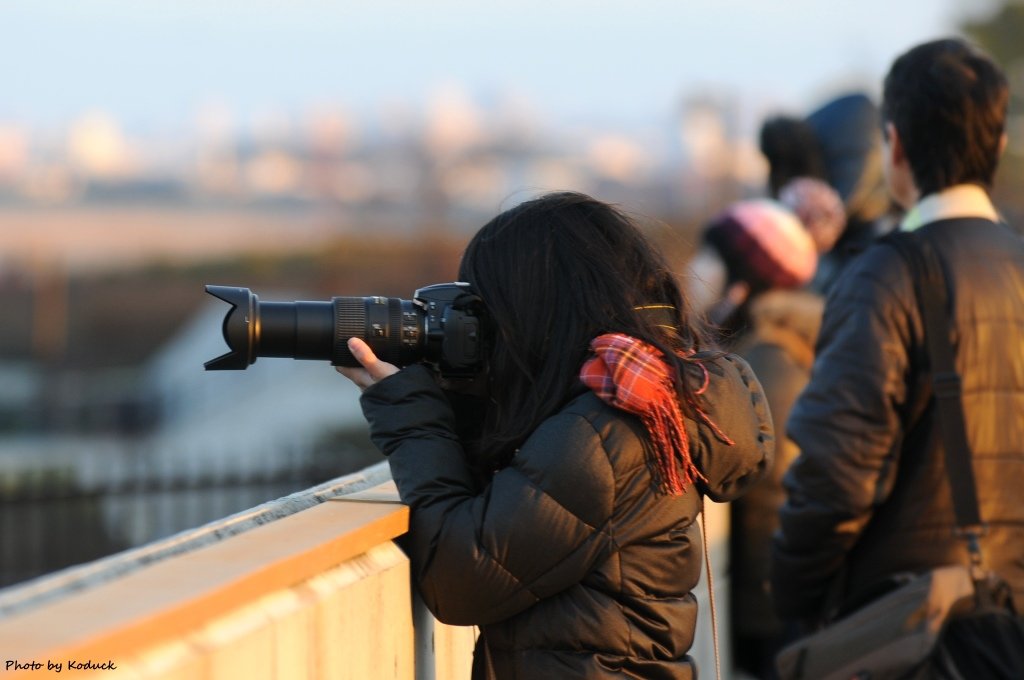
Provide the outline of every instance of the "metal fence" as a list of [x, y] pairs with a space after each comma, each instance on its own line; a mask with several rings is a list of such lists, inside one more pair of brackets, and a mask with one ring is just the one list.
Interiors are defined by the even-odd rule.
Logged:
[[0, 475], [0, 587], [16, 584], [70, 566], [93, 560], [179, 533], [357, 470], [382, 459], [374, 450], [350, 447], [330, 457], [332, 464], [323, 465], [323, 458], [296, 457], [290, 465], [270, 471], [255, 471], [173, 475], [144, 468], [110, 475], [109, 480], [82, 485], [68, 474], [40, 468], [15, 475]]

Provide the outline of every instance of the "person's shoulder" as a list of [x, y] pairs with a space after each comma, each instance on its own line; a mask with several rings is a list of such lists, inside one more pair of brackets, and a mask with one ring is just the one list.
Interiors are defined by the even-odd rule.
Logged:
[[823, 296], [809, 290], [774, 290], [759, 295], [750, 303], [750, 316], [753, 329], [734, 350], [751, 363], [751, 351], [762, 345], [780, 345], [789, 350], [812, 349], [819, 331], [825, 300]]
[[[571, 399], [560, 409], [543, 420], [523, 445], [521, 452], [531, 456], [560, 455], [552, 452], [556, 449], [586, 449], [601, 445], [609, 429], [622, 413], [605, 403], [590, 390], [586, 390]], [[561, 455], [573, 455], [569, 453]]]
[[704, 382], [699, 391], [699, 399], [703, 409], [709, 413], [717, 413], [724, 417], [728, 414], [743, 414], [754, 426], [754, 430], [758, 430], [757, 423], [768, 419], [763, 388], [755, 372], [747, 360], [737, 354], [724, 353], [702, 358], [699, 364], [705, 375]]
[[897, 249], [891, 242], [892, 240], [906, 237], [906, 232], [896, 232], [875, 240], [859, 255], [851, 261], [848, 267], [849, 276], [863, 278], [878, 278], [902, 276], [907, 270], [905, 262]]
[[888, 240], [903, 237], [894, 233], [875, 241], [863, 252], [853, 259], [843, 271], [828, 294], [827, 306], [834, 306], [838, 300], [871, 302], [879, 297], [906, 296], [911, 290], [912, 285], [909, 267], [901, 254]]
[[591, 523], [598, 523], [609, 514], [614, 503], [617, 471], [622, 466], [623, 452], [642, 452], [642, 446], [636, 441], [637, 435], [626, 423], [632, 416], [609, 406], [589, 390], [573, 399], [560, 410], [543, 421], [516, 453], [511, 465], [529, 485], [556, 499], [559, 505], [573, 514]]
[[723, 353], [709, 356], [697, 355], [700, 360], [699, 365], [703, 373], [703, 385], [699, 385], [698, 396], [702, 409], [709, 413], [715, 412], [723, 414], [742, 414], [746, 417], [753, 412], [752, 422], [766, 419], [763, 387], [753, 369], [746, 359], [734, 353]]
[[701, 366], [707, 371], [705, 392], [711, 397], [716, 393], [725, 390], [730, 391], [738, 388], [745, 391], [750, 388], [751, 383], [756, 384], [757, 379], [747, 360], [738, 354], [729, 352], [710, 354], [699, 354], [695, 356]]
[[561, 410], [541, 424], [543, 429], [570, 442], [581, 433], [590, 432], [596, 438], [591, 441], [606, 449], [615, 447], [618, 440], [623, 437], [637, 438], [639, 418], [609, 404], [596, 395], [593, 391], [587, 389], [568, 402]]
[[525, 459], [532, 459], [538, 465], [559, 468], [567, 465], [589, 470], [593, 474], [614, 474], [618, 471], [635, 466], [643, 460], [644, 441], [647, 433], [639, 416], [608, 404], [589, 389], [572, 399], [556, 413], [545, 419], [520, 450]]
[[941, 251], [954, 255], [959, 251], [1000, 251], [1005, 255], [1019, 256], [1024, 250], [1024, 227], [1001, 220], [996, 221], [981, 217], [963, 217], [936, 221], [923, 226], [917, 232]]

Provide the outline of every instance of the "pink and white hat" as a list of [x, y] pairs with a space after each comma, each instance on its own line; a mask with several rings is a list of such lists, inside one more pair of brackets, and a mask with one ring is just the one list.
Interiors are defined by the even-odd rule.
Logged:
[[807, 284], [814, 275], [817, 265], [817, 250], [814, 240], [796, 215], [780, 203], [766, 199], [738, 201], [709, 223], [704, 232], [704, 240], [717, 250], [725, 263], [731, 282], [745, 281], [754, 293], [777, 288], [796, 288]]

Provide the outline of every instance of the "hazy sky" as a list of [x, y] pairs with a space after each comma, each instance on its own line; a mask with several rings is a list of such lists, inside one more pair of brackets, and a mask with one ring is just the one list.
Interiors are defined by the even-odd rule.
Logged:
[[495, 0], [369, 0], [362, 2], [255, 0], [4, 0], [0, 6], [0, 120], [58, 125], [92, 109], [106, 110], [135, 127], [186, 124], [208, 102], [222, 102], [243, 119], [263, 111], [298, 112], [315, 105], [338, 104], [364, 116], [394, 103], [417, 107], [441, 85], [457, 83], [482, 100], [512, 94], [530, 101], [539, 114], [554, 121], [633, 125], [668, 116], [685, 94], [705, 87], [734, 92], [754, 101], [805, 108], [849, 83], [875, 85], [894, 56], [916, 42], [951, 32], [961, 17], [983, 12], [993, 0]]

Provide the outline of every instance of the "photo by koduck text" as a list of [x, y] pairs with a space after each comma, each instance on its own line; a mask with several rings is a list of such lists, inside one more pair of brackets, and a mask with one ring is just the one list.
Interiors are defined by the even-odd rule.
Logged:
[[4, 670], [9, 672], [18, 671], [46, 671], [59, 673], [65, 670], [76, 671], [91, 671], [116, 670], [118, 666], [111, 660], [103, 661], [67, 659], [61, 660], [47, 660], [43, 662], [34, 660], [28, 661], [23, 661], [16, 659], [7, 659], [4, 664]]

